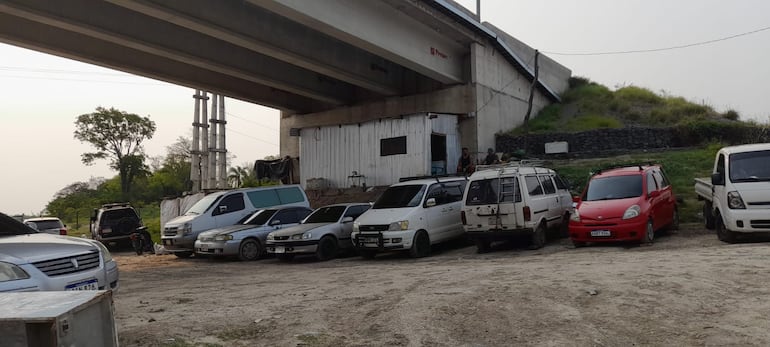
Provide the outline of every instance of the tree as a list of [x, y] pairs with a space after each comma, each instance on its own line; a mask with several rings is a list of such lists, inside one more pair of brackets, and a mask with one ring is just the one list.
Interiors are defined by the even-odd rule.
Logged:
[[144, 140], [152, 138], [156, 129], [155, 123], [147, 117], [142, 117], [112, 108], [97, 107], [96, 112], [80, 115], [75, 122], [76, 128], [73, 136], [82, 142], [87, 142], [96, 148], [96, 152], [82, 154], [82, 162], [86, 165], [92, 165], [96, 159], [109, 159], [111, 168], [119, 172], [121, 191], [124, 199], [128, 198], [132, 183], [136, 177], [147, 174], [147, 170], [144, 163], [145, 157], [141, 144]]

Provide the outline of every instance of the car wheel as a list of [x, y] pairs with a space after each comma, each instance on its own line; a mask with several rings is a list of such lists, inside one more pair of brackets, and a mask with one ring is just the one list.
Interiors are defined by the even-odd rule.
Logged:
[[655, 235], [652, 219], [649, 219], [646, 225], [645, 231], [642, 238], [642, 243], [646, 244], [650, 244], [653, 243]]
[[276, 254], [276, 258], [281, 261], [287, 262], [292, 260], [293, 259], [295, 255], [293, 254]]
[[373, 259], [375, 258], [377, 253], [376, 251], [366, 250], [360, 250], [359, 249], [358, 254], [365, 259]]
[[491, 242], [489, 240], [477, 239], [476, 238], [475, 242], [477, 250], [477, 253], [482, 254], [482, 253], [486, 253], [490, 251]]
[[533, 250], [543, 248], [546, 243], [546, 229], [543, 223], [540, 223], [531, 236], [531, 240], [530, 244], [529, 249]]
[[714, 215], [712, 213], [712, 205], [709, 203], [704, 203], [703, 208], [704, 223], [706, 228], [710, 230], [714, 230], [716, 226], [716, 223]]
[[259, 259], [263, 254], [261, 246], [257, 240], [251, 239], [246, 239], [240, 244], [238, 258], [243, 261], [251, 261]]
[[320, 260], [323, 261], [331, 259], [335, 257], [337, 253], [337, 241], [333, 236], [327, 235], [320, 239], [316, 253], [316, 257]]
[[182, 252], [173, 252], [174, 255], [179, 258], [188, 258], [192, 256], [193, 254], [193, 252], [189, 251], [184, 251]]
[[678, 211], [678, 208], [675, 208], [673, 212], [673, 216], [671, 224], [669, 228], [669, 230], [679, 230], [680, 219]]
[[411, 257], [416, 258], [420, 258], [425, 257], [429, 255], [431, 246], [430, 241], [428, 234], [424, 231], [420, 230], [415, 235], [410, 249], [410, 253]]
[[714, 216], [715, 222], [715, 226], [717, 235], [719, 240], [728, 243], [735, 243], [736, 239], [735, 233], [727, 229], [720, 215]]
[[559, 236], [563, 238], [569, 237], [569, 225], [570, 217], [569, 213], [566, 213], [563, 218], [559, 227]]

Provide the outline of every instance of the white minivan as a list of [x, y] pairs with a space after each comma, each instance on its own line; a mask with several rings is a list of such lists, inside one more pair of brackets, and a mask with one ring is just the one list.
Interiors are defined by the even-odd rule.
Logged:
[[562, 228], [562, 233], [566, 233], [571, 214], [574, 210], [568, 184], [552, 169], [528, 166], [520, 166], [515, 163], [504, 165], [498, 165], [487, 168], [481, 167], [471, 175], [464, 196], [461, 216], [463, 225], [468, 236], [476, 242], [478, 253], [487, 252], [492, 241], [508, 239], [518, 234], [523, 234], [531, 237], [530, 249], [542, 248], [546, 242], [546, 230], [550, 228]]
[[360, 216], [354, 223], [351, 236], [354, 246], [363, 257], [373, 258], [378, 252], [396, 250], [408, 250], [413, 257], [423, 257], [429, 255], [431, 245], [463, 236], [464, 231], [461, 223], [460, 212], [466, 180], [464, 177], [444, 177], [438, 178], [407, 180], [393, 185], [386, 189], [369, 210]]
[[216, 192], [205, 196], [191, 207], [184, 214], [169, 221], [164, 225], [161, 237], [162, 243], [167, 250], [182, 258], [188, 257], [193, 254], [195, 241], [201, 232], [215, 228], [232, 225], [257, 210], [266, 208], [295, 206], [304, 207], [309, 207], [309, 202], [303, 189], [298, 185], [281, 185], [275, 186], [248, 188]]

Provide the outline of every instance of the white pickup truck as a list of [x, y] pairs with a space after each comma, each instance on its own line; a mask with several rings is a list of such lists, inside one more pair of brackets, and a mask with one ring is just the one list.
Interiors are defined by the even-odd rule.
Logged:
[[722, 241], [730, 243], [735, 242], [738, 233], [770, 232], [770, 143], [726, 147], [721, 149], [717, 153], [711, 178], [695, 178], [695, 189], [699, 200], [704, 200], [703, 213], [706, 227], [710, 229], [716, 229], [718, 238]]

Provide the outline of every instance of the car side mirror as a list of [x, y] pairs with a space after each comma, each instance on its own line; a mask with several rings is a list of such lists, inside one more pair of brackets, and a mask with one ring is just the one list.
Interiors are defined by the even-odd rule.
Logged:
[[660, 196], [660, 191], [656, 190], [648, 193], [648, 197], [649, 199], [654, 198]]
[[436, 206], [436, 199], [434, 198], [428, 198], [425, 204], [426, 207], [431, 207]]
[[228, 209], [227, 206], [219, 206], [219, 213], [225, 213], [227, 210]]
[[348, 217], [343, 217], [342, 222], [343, 223], [348, 223], [353, 222], [354, 218], [350, 216], [346, 216]]
[[724, 177], [722, 173], [720, 172], [716, 172], [711, 175], [711, 181], [712, 185], [724, 185], [725, 183]]

